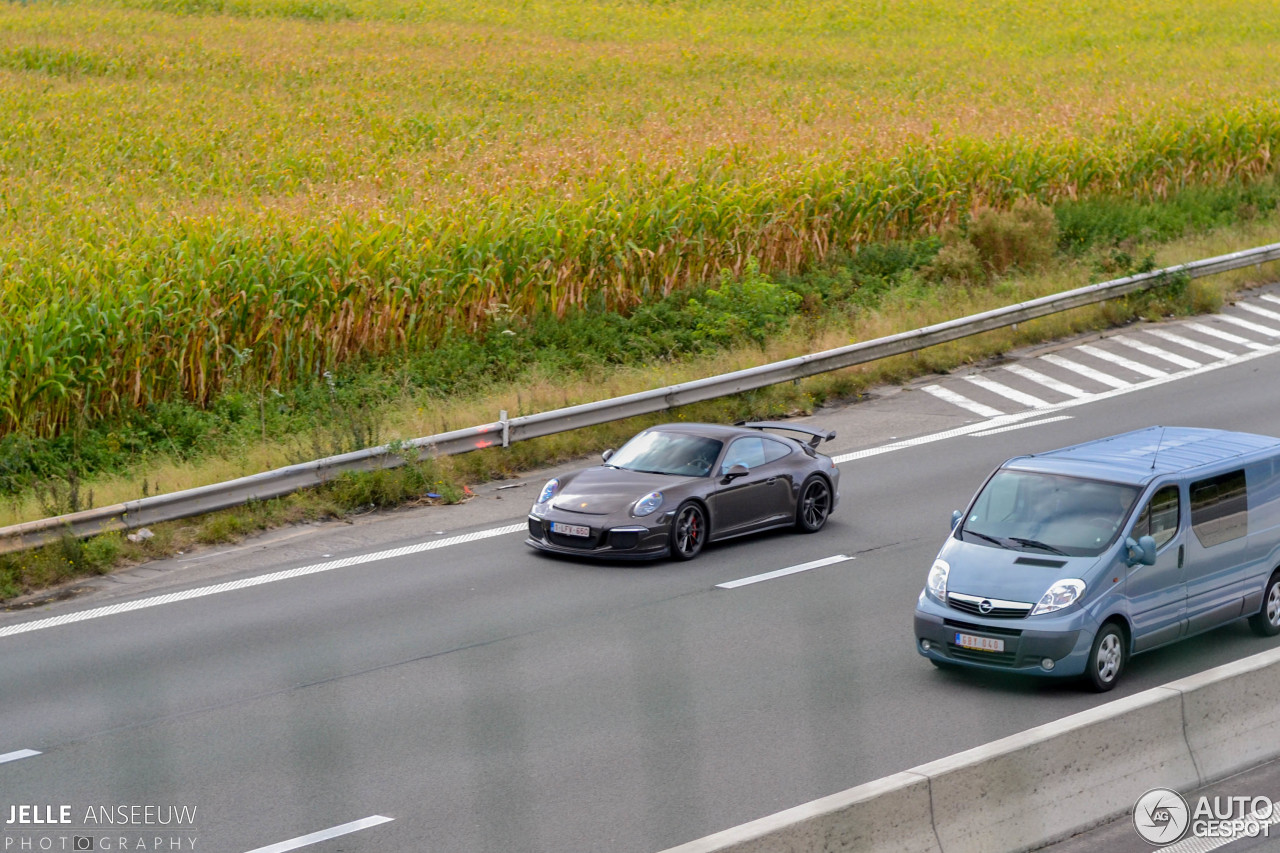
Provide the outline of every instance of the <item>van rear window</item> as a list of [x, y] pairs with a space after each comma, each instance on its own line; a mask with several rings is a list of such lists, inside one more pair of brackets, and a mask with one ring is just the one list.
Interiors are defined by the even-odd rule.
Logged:
[[1193, 483], [1190, 488], [1191, 518], [1192, 528], [1202, 546], [1211, 547], [1243, 537], [1247, 534], [1247, 501], [1246, 478], [1243, 469]]

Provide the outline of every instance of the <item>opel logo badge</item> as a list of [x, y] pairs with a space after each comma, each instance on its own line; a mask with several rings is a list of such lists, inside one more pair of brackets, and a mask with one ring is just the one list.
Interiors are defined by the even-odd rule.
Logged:
[[990, 600], [984, 599], [978, 604], [978, 609], [981, 614], [986, 615], [992, 611], [994, 606]]

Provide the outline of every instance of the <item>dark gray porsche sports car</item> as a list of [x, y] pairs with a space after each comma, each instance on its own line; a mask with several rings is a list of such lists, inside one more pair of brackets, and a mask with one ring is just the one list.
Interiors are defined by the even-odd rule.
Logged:
[[[761, 422], [732, 425], [696, 424], [664, 424], [641, 431], [617, 451], [605, 451], [603, 464], [548, 481], [533, 505], [528, 519], [529, 545], [544, 551], [590, 557], [693, 559], [706, 543], [783, 526], [793, 526], [806, 533], [819, 531], [838, 502], [839, 471], [832, 459], [817, 452], [817, 447], [835, 433], [787, 423]], [[801, 433], [806, 441], [776, 433]]]

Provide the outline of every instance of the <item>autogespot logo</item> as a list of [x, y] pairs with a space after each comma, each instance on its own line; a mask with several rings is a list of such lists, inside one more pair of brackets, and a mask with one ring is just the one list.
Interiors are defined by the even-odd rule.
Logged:
[[1155, 788], [1142, 795], [1136, 803], [1133, 812], [1133, 821], [1136, 831], [1145, 841], [1157, 845], [1171, 844], [1181, 839], [1187, 831], [1190, 823], [1190, 811], [1187, 803], [1182, 796], [1173, 790], [1162, 788]]

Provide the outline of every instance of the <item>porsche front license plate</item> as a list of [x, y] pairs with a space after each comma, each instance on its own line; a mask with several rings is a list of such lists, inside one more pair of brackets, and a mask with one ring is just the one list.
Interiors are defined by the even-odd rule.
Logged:
[[586, 526], [569, 524], [557, 522], [553, 522], [551, 525], [552, 532], [564, 535], [580, 537], [590, 537], [590, 528]]
[[982, 637], [960, 633], [956, 633], [955, 638], [956, 645], [964, 648], [992, 652], [1004, 652], [1004, 643], [1002, 639]]

